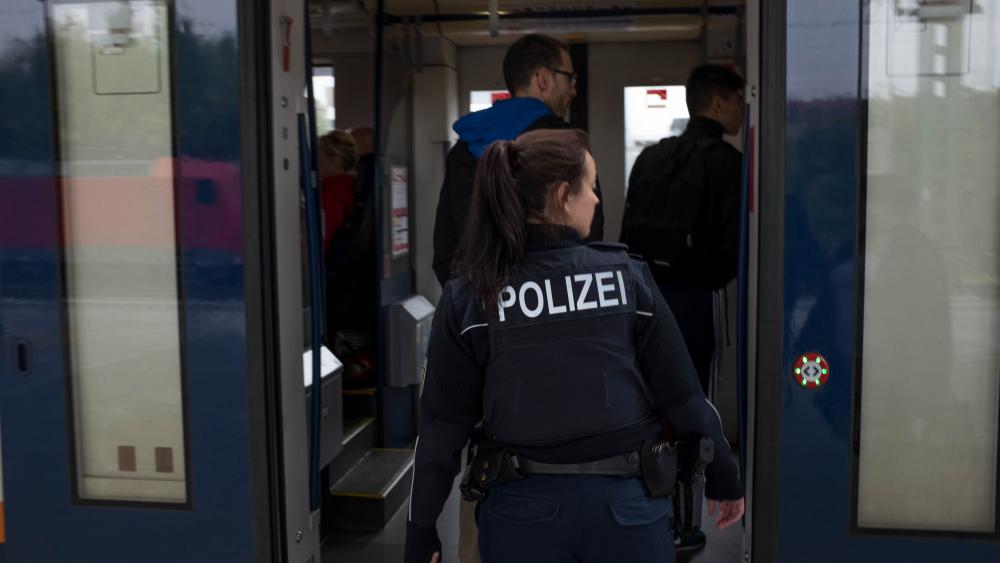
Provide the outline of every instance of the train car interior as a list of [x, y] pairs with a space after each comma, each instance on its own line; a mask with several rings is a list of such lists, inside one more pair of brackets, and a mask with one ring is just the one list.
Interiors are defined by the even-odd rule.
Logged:
[[[1000, 8], [994, 0], [289, 0], [207, 2], [192, 0], [4, 0], [0, 5], [0, 563], [168, 562], [342, 563], [402, 561], [426, 352], [442, 289], [432, 267], [435, 216], [456, 120], [509, 97], [500, 68], [507, 48], [526, 33], [546, 33], [568, 44], [577, 92], [563, 119], [588, 133], [601, 187], [605, 241], [619, 241], [630, 171], [641, 150], [686, 129], [685, 81], [692, 68], [711, 62], [732, 69], [746, 79], [744, 128], [724, 140], [743, 153], [738, 275], [719, 293], [716, 374], [707, 395], [718, 410], [745, 488], [746, 512], [741, 524], [719, 531], [705, 514], [706, 547], [677, 556], [697, 563], [992, 562], [1000, 560], [1000, 187]], [[457, 483], [438, 522], [444, 562], [478, 563], [469, 503], [460, 500]]]
[[[632, 163], [644, 147], [684, 130], [688, 117], [683, 84], [692, 67], [711, 62], [746, 72], [747, 49], [746, 6], [739, 2], [640, 1], [625, 12], [610, 4], [499, 2], [494, 18], [484, 3], [442, 0], [433, 2], [386, 2], [382, 7], [381, 99], [375, 95], [376, 47], [373, 34], [377, 2], [311, 3], [310, 12], [312, 77], [318, 132], [373, 126], [374, 104], [380, 104], [383, 194], [382, 290], [405, 288], [413, 294], [395, 294], [385, 320], [390, 357], [384, 367], [371, 366], [371, 359], [378, 357], [373, 340], [343, 326], [345, 316], [330, 308], [334, 325], [326, 337], [335, 356], [343, 361], [344, 449], [327, 471], [332, 493], [327, 503], [332, 529], [324, 553], [362, 560], [390, 560], [405, 531], [405, 515], [396, 510], [405, 504], [410, 453], [378, 448], [355, 462], [359, 441], [370, 447], [409, 448], [415, 435], [413, 380], [395, 375], [419, 367], [421, 353], [400, 355], [393, 341], [399, 330], [413, 330], [424, 317], [428, 322], [442, 290], [431, 267], [433, 222], [444, 171], [444, 156], [457, 138], [451, 126], [459, 117], [509, 97], [500, 68], [503, 56], [510, 43], [527, 32], [545, 32], [569, 44], [577, 78], [575, 98], [565, 119], [590, 133], [601, 180], [606, 221], [604, 240], [618, 241], [627, 179]], [[739, 447], [736, 377], [736, 280], [726, 287], [719, 341], [724, 343], [714, 397], [734, 446]], [[711, 541], [697, 561], [735, 561], [742, 556], [742, 531], [732, 528]], [[456, 491], [442, 518], [446, 555], [459, 555], [457, 524], [460, 505]], [[385, 507], [369, 512], [357, 507], [373, 492], [385, 497]], [[347, 313], [370, 323], [373, 304]], [[382, 413], [395, 412], [376, 425], [375, 410], [381, 400]], [[339, 289], [329, 289], [327, 301], [340, 301]], [[743, 149], [744, 139], [739, 134], [726, 140]], [[332, 277], [358, 276], [356, 267], [349, 273], [331, 272]], [[375, 386], [378, 369], [383, 369], [385, 385]], [[381, 483], [373, 479], [376, 471], [387, 472]], [[378, 515], [370, 522], [362, 521], [360, 514]], [[349, 301], [357, 306], [356, 290]], [[366, 475], [363, 484], [353, 473]]]

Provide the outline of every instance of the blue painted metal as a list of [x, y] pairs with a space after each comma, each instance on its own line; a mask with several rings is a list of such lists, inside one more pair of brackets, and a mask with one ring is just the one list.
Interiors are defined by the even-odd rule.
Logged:
[[[862, 138], [860, 81], [861, 9], [858, 2], [830, 2], [826, 0], [801, 0], [787, 3], [787, 97], [785, 137], [784, 295], [783, 302], [783, 376], [774, 379], [781, 387], [782, 410], [780, 423], [778, 528], [775, 562], [798, 563], [803, 561], [870, 563], [892, 561], [915, 563], [948, 561], [981, 562], [1000, 560], [1000, 546], [993, 542], [946, 537], [859, 534], [850, 530], [853, 492], [850, 480], [854, 449], [852, 428], [854, 395], [852, 375], [855, 358], [857, 294], [855, 284], [859, 263], [857, 234], [859, 230]], [[797, 355], [809, 350], [823, 353], [832, 366], [830, 380], [821, 388], [807, 390], [795, 385], [789, 374]]]
[[68, 345], [64, 329], [60, 206], [49, 44], [46, 40], [45, 4], [32, 0], [7, 0], [0, 21], [0, 291], [0, 334], [5, 344], [15, 337], [29, 339], [35, 350], [33, 372], [28, 378], [14, 375], [5, 348], [0, 367], [0, 407], [7, 520], [7, 542], [0, 545], [0, 562], [45, 561], [169, 562], [198, 559], [225, 562], [250, 561], [252, 556], [248, 398], [247, 394], [240, 165], [239, 90], [236, 3], [213, 6], [211, 22], [199, 21], [205, 11], [200, 0], [174, 0], [173, 71], [177, 224], [182, 304], [187, 451], [190, 507], [183, 509], [73, 504], [71, 459], [66, 380]]
[[384, 447], [391, 448], [407, 448], [412, 447], [417, 431], [415, 424], [416, 418], [417, 386], [410, 386], [404, 387], [393, 387], [385, 386], [381, 388], [384, 404], [392, 406], [383, 414], [384, 432]]

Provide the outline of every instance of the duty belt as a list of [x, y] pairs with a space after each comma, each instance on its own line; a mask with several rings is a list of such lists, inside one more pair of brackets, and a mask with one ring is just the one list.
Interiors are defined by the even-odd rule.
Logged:
[[518, 456], [515, 462], [521, 472], [528, 474], [575, 474], [598, 475], [610, 475], [626, 477], [638, 476], [641, 474], [640, 457], [639, 452], [631, 452], [593, 461], [580, 463], [558, 464], [540, 462], [523, 458]]

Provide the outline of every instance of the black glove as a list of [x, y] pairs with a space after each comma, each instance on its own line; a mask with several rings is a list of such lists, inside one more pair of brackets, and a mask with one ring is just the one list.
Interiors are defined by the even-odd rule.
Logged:
[[706, 467], [706, 474], [707, 480], [705, 490], [705, 497], [711, 500], [738, 500], [744, 496], [737, 466], [732, 460], [722, 460], [716, 459]]
[[407, 532], [405, 546], [405, 563], [429, 563], [435, 551], [441, 552], [441, 543], [435, 527], [431, 527], [421, 526], [409, 521], [407, 523]]

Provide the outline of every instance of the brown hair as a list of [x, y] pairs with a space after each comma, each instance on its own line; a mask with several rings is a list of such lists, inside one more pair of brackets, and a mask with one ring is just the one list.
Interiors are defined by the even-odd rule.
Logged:
[[349, 133], [339, 130], [333, 130], [321, 136], [318, 142], [320, 151], [328, 156], [339, 156], [345, 169], [349, 171], [354, 171], [357, 167], [359, 157], [357, 144], [354, 139]]
[[498, 293], [511, 276], [523, 257], [526, 239], [526, 225], [529, 218], [551, 225], [550, 206], [555, 204], [555, 190], [562, 182], [569, 182], [569, 193], [577, 193], [582, 189], [586, 172], [586, 154], [590, 151], [587, 133], [574, 129], [536, 130], [523, 134], [513, 141], [498, 141], [489, 146], [479, 161], [476, 172], [472, 199], [466, 227], [458, 249], [455, 268], [456, 277], [466, 280], [488, 314], [496, 315]]
[[503, 60], [502, 67], [505, 84], [511, 95], [515, 95], [517, 90], [529, 86], [533, 75], [540, 68], [554, 69], [560, 67], [563, 50], [569, 54], [569, 47], [564, 43], [547, 35], [537, 34], [529, 34], [515, 41], [508, 49]]

